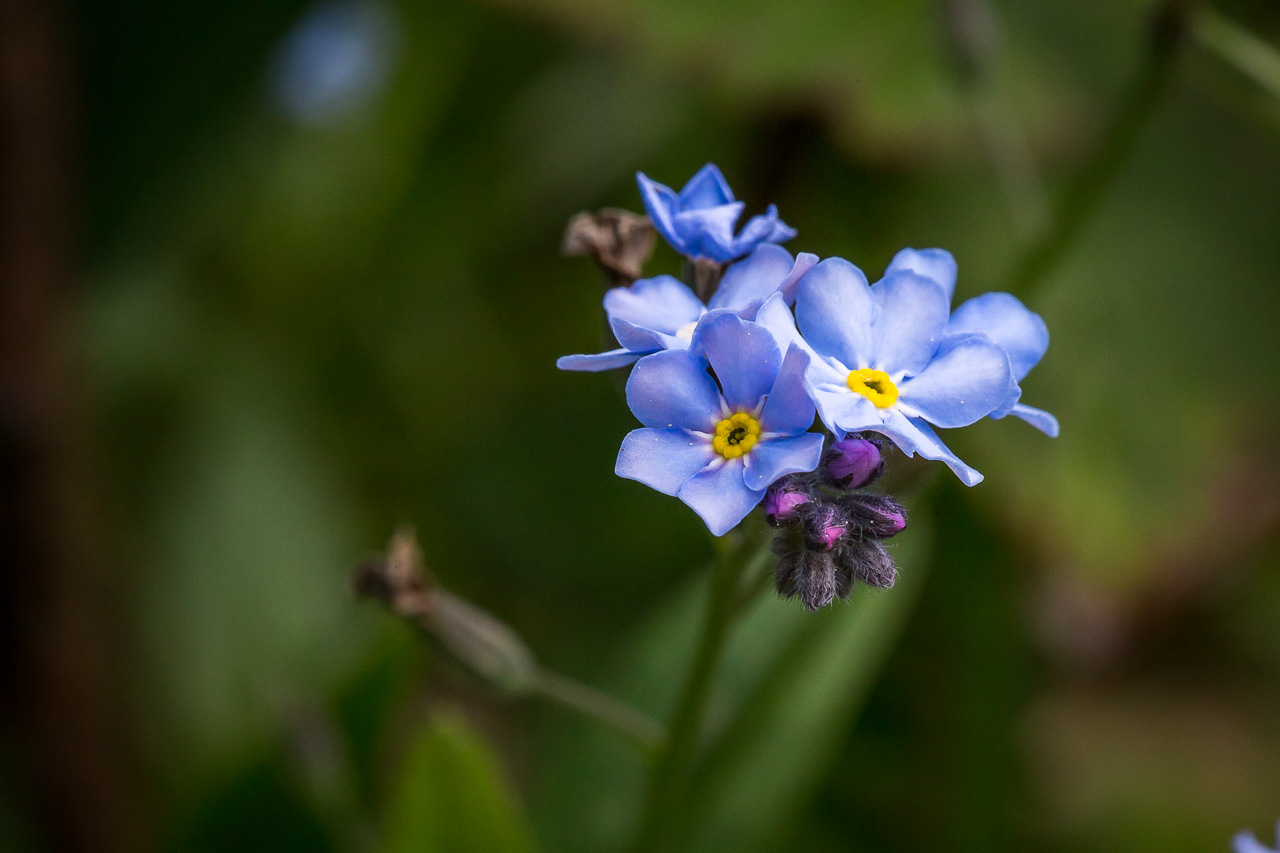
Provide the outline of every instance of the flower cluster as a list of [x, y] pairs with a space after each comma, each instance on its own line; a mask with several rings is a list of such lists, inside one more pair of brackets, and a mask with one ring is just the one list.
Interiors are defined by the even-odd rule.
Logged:
[[849, 596], [855, 581], [881, 588], [893, 586], [897, 570], [882, 542], [906, 528], [906, 511], [891, 497], [865, 491], [885, 469], [880, 440], [852, 436], [832, 443], [817, 470], [786, 476], [771, 485], [763, 501], [767, 522], [781, 530], [772, 547], [779, 560], [775, 573], [775, 588], [786, 598], [797, 597], [812, 612], [836, 599]]
[[895, 578], [894, 564], [881, 543], [905, 527], [905, 513], [891, 498], [863, 491], [880, 474], [890, 444], [907, 454], [942, 461], [968, 486], [981, 482], [982, 475], [959, 459], [933, 431], [1013, 414], [1054, 437], [1059, 427], [1051, 414], [1022, 404], [1020, 382], [1048, 349], [1048, 332], [1042, 320], [1009, 294], [987, 293], [950, 310], [958, 267], [948, 251], [903, 249], [875, 285], [848, 260], [790, 253], [777, 244], [796, 236], [772, 207], [733, 233], [744, 206], [735, 200], [718, 168], [708, 163], [679, 193], [638, 174], [643, 202], [657, 232], [688, 260], [686, 270], [700, 291], [669, 275], [639, 280], [607, 291], [603, 306], [618, 348], [559, 359], [561, 369], [597, 371], [633, 365], [626, 389], [628, 404], [643, 426], [624, 438], [615, 473], [679, 498], [697, 513], [716, 537], [727, 533], [764, 501], [767, 518], [779, 528], [777, 585], [782, 594], [799, 596], [811, 610], [847, 595], [855, 581], [889, 587]]

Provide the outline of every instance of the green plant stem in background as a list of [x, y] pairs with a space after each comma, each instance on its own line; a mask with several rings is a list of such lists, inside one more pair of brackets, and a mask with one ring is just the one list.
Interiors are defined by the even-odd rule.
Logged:
[[1207, 7], [1196, 16], [1192, 29], [1192, 34], [1197, 44], [1229, 63], [1276, 97], [1280, 99], [1280, 51], [1239, 25]]
[[768, 538], [769, 530], [759, 518], [751, 517], [745, 524], [740, 541], [726, 549], [714, 565], [706, 612], [694, 658], [684, 682], [668, 730], [668, 742], [658, 753], [650, 775], [634, 849], [639, 853], [661, 849], [665, 843], [667, 827], [671, 825], [673, 814], [679, 810], [713, 678], [734, 617], [739, 611], [740, 580], [747, 565], [755, 560]]
[[1009, 208], [1015, 231], [1024, 241], [1040, 237], [1049, 227], [1051, 218], [1049, 198], [1025, 134], [1020, 126], [1000, 68], [1003, 49], [1002, 29], [996, 12], [987, 0], [945, 0], [942, 6], [946, 25], [945, 30], [952, 53], [960, 88], [973, 116], [976, 129], [987, 151]]
[[665, 734], [662, 726], [640, 711], [596, 689], [561, 674], [541, 668], [536, 675], [532, 690], [545, 698], [604, 723], [631, 737], [650, 750], [659, 749], [665, 740]]
[[1190, 22], [1192, 4], [1186, 0], [1167, 0], [1155, 10], [1150, 29], [1147, 56], [1137, 77], [1120, 103], [1098, 146], [1066, 191], [1055, 215], [1052, 228], [1016, 261], [1004, 287], [1000, 288], [1027, 300], [1073, 243], [1128, 160], [1169, 82]]

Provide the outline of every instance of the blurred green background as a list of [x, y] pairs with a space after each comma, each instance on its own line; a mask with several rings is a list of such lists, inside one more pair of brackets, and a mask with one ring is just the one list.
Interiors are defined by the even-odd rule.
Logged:
[[[643, 788], [643, 756], [619, 735], [536, 699], [503, 697], [347, 587], [348, 573], [402, 522], [416, 526], [430, 570], [446, 585], [514, 626], [544, 662], [664, 718], [689, 657], [712, 543], [684, 505], [611, 474], [618, 442], [634, 424], [612, 376], [557, 373], [555, 356], [599, 349], [601, 277], [588, 261], [558, 256], [563, 223], [580, 209], [639, 208], [635, 170], [677, 187], [707, 160], [718, 163], [751, 213], [774, 201], [799, 235], [787, 248], [850, 258], [875, 279], [898, 248], [944, 246], [959, 259], [957, 299], [1012, 288], [1046, 318], [1054, 341], [1023, 397], [1061, 418], [1057, 441], [1009, 418], [946, 436], [987, 481], [967, 491], [935, 464], [908, 491], [915, 519], [898, 544], [902, 583], [815, 616], [766, 595], [735, 631], [711, 707], [708, 759], [698, 772], [683, 851], [1224, 851], [1241, 827], [1269, 840], [1280, 803], [1280, 115], [1280, 7], [1270, 0], [1223, 0], [1213, 8], [1149, 0], [688, 2], [644, 0], [81, 2], [4, 2], [6, 210], [6, 543], [4, 611], [0, 744], [0, 846], [7, 850], [607, 851], [626, 845]], [[22, 406], [46, 391], [67, 437], [40, 466], [24, 467]], [[650, 271], [677, 271], [676, 254], [660, 245]], [[33, 350], [60, 370], [27, 372]]]

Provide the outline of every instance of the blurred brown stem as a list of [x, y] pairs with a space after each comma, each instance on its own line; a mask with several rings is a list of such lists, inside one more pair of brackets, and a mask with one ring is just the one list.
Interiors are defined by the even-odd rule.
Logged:
[[117, 645], [110, 604], [119, 585], [104, 560], [84, 418], [78, 409], [69, 344], [69, 294], [71, 282], [71, 173], [74, 101], [68, 33], [63, 6], [50, 0], [0, 0], [0, 560], [6, 580], [1, 617], [4, 660], [0, 675], [4, 719], [13, 732], [20, 790], [42, 849], [112, 853], [143, 849], [140, 798], [127, 737]]

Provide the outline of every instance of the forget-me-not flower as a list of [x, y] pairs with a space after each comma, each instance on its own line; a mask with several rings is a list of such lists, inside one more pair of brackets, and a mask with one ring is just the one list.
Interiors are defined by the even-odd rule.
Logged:
[[[770, 332], [727, 311], [706, 318], [697, 328], [695, 346], [706, 355], [706, 362], [689, 350], [668, 350], [638, 361], [626, 385], [629, 408], [645, 426], [626, 435], [617, 460], [616, 473], [681, 499], [702, 518], [714, 535], [721, 536], [738, 524], [763, 498], [769, 485], [784, 475], [815, 470], [823, 451], [823, 436], [808, 431], [814, 420], [814, 407], [803, 382], [810, 358], [800, 347], [791, 346], [784, 357]], [[708, 362], [717, 379], [707, 372]]]
[[[1233, 846], [1235, 853], [1280, 853], [1280, 849], [1274, 849], [1264, 846], [1252, 833], [1240, 832], [1233, 838]], [[1277, 827], [1277, 846], [1280, 848], [1280, 823]]]
[[[1008, 293], [988, 293], [966, 301], [953, 312], [947, 327], [947, 334], [970, 332], [984, 332], [1006, 351], [1011, 365], [1011, 384], [1006, 400], [989, 416], [996, 420], [1010, 414], [1026, 421], [1051, 437], [1057, 437], [1059, 430], [1057, 419], [1050, 413], [1021, 403], [1021, 381], [1045, 354], [1049, 341], [1048, 329], [1042, 318], [1025, 307], [1020, 300]], [[951, 254], [941, 249], [904, 249], [895, 256], [885, 274], [900, 270], [908, 270], [930, 278], [942, 285], [950, 301], [953, 294], [956, 280], [957, 266]]]
[[744, 207], [743, 202], [737, 201], [720, 171], [714, 164], [708, 163], [692, 177], [678, 194], [669, 187], [653, 181], [642, 173], [637, 173], [637, 181], [645, 208], [658, 232], [680, 253], [691, 258], [703, 257], [722, 263], [746, 255], [763, 243], [783, 243], [796, 235], [795, 231], [780, 220], [775, 205], [769, 205], [765, 214], [752, 217], [735, 237], [734, 229]]
[[794, 321], [780, 293], [766, 301], [756, 317], [784, 346], [793, 343], [812, 353], [805, 379], [823, 423], [839, 438], [862, 430], [884, 434], [906, 453], [945, 462], [968, 486], [980, 482], [983, 476], [953, 455], [929, 425], [947, 428], [966, 426], [990, 414], [1007, 400], [1013, 370], [1004, 349], [986, 334], [971, 332], [948, 334], [949, 295], [941, 283], [905, 268], [891, 270], [873, 287], [859, 269], [844, 259], [829, 258], [816, 265], [798, 282]]
[[817, 262], [817, 255], [802, 253], [795, 258], [780, 246], [765, 243], [754, 250], [750, 256], [729, 266], [710, 302], [705, 304], [686, 285], [667, 275], [637, 281], [630, 286], [613, 288], [605, 295], [604, 306], [611, 329], [622, 347], [602, 353], [561, 357], [556, 364], [561, 370], [600, 371], [628, 365], [645, 355], [663, 350], [688, 349], [699, 320], [710, 311], [729, 310], [748, 320], [753, 319], [763, 300], [780, 290], [794, 300], [795, 284], [803, 274]]

